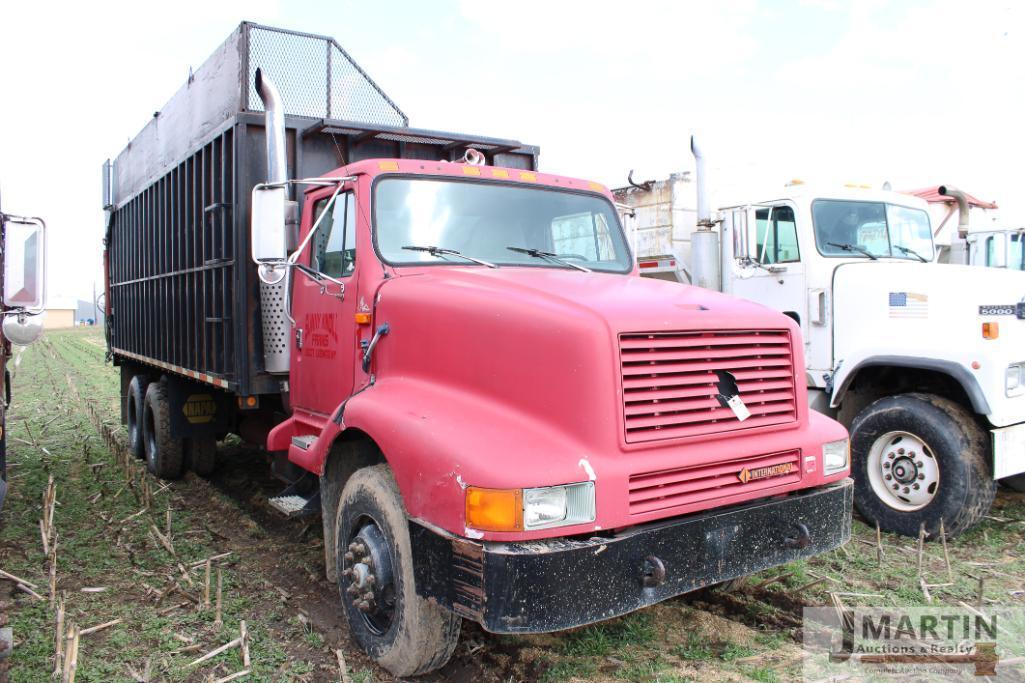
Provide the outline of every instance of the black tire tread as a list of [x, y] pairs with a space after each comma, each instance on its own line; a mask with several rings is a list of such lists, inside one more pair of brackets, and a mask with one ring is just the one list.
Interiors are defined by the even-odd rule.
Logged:
[[211, 476], [216, 469], [217, 461], [217, 442], [213, 436], [191, 437], [184, 440], [185, 457], [188, 468], [200, 477], [207, 478]]
[[[146, 409], [153, 411], [156, 452], [152, 458], [147, 451], [147, 467], [150, 472], [161, 479], [177, 479], [182, 476], [184, 469], [184, 458], [181, 440], [172, 439], [170, 424], [170, 411], [165, 381], [155, 381], [150, 383], [146, 391], [145, 403]], [[145, 441], [148, 449], [148, 437]], [[143, 419], [144, 426], [148, 420]]]
[[126, 409], [126, 417], [128, 433], [129, 451], [138, 459], [144, 459], [146, 455], [145, 450], [145, 441], [143, 433], [143, 421], [145, 396], [149, 378], [143, 375], [134, 375], [130, 381], [126, 401], [130, 404], [134, 403], [135, 417], [137, 423], [134, 429], [131, 423], [131, 413]]
[[[451, 656], [458, 642], [461, 625], [461, 618], [436, 604], [430, 602], [416, 594], [413, 571], [411, 546], [407, 528], [407, 518], [400, 492], [389, 467], [383, 464], [360, 469], [349, 478], [341, 494], [336, 521], [336, 537], [341, 530], [345, 513], [358, 497], [367, 496], [381, 512], [394, 537], [396, 564], [393, 571], [401, 579], [400, 596], [402, 612], [407, 616], [396, 625], [397, 631], [390, 643], [373, 643], [371, 652], [367, 647], [368, 643], [361, 642], [362, 624], [353, 625], [350, 618], [350, 632], [381, 666], [397, 677], [421, 675], [444, 666]], [[337, 550], [339, 567], [347, 544], [339, 537]], [[342, 590], [342, 601], [347, 600]], [[349, 616], [348, 605], [344, 611]]]
[[[923, 521], [930, 540], [937, 540], [941, 518], [947, 537], [953, 537], [969, 529], [987, 514], [995, 497], [997, 486], [990, 473], [986, 435], [971, 412], [956, 402], [936, 395], [915, 392], [884, 397], [868, 405], [855, 417], [850, 430], [852, 441], [852, 473], [855, 477], [855, 507], [872, 523], [879, 521], [881, 528], [912, 536], [918, 535], [918, 525]], [[950, 421], [960, 436], [956, 457], [963, 461], [963, 501], [943, 515], [940, 494], [926, 507], [913, 513], [904, 513], [893, 511], [880, 502], [878, 510], [874, 510], [873, 500], [878, 501], [867, 481], [860, 481], [859, 459], [866, 457], [874, 436], [863, 435], [865, 431], [871, 429], [872, 421], [884, 419], [894, 411], [916, 412], [924, 418], [938, 423], [945, 419]], [[951, 472], [941, 462], [940, 473], [940, 487]], [[909, 515], [903, 522], [894, 523], [895, 515]], [[940, 448], [938, 443], [929, 443], [934, 452]], [[905, 521], [915, 519], [914, 530]], [[863, 439], [869, 439], [868, 443], [859, 443]]]

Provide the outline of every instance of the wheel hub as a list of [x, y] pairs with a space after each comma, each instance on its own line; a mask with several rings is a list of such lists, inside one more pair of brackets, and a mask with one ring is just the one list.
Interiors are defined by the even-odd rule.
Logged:
[[938, 463], [931, 449], [920, 437], [905, 431], [893, 431], [878, 437], [869, 450], [867, 467], [870, 484], [877, 497], [888, 506], [903, 512], [910, 512], [923, 508], [933, 500], [939, 484], [939, 470]]
[[391, 557], [387, 541], [379, 527], [373, 522], [364, 525], [349, 544], [343, 558], [343, 583], [345, 592], [371, 629], [381, 634], [388, 629], [394, 612], [395, 594]]

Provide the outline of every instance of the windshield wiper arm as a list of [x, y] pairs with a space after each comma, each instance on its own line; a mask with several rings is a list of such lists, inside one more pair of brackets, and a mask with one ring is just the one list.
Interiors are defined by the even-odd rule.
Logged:
[[862, 254], [873, 260], [877, 260], [878, 258], [875, 254], [864, 248], [857, 245], [853, 245], [848, 243], [843, 243], [827, 242], [827, 246], [833, 246], [849, 252], [854, 251]]
[[897, 249], [906, 255], [910, 255], [913, 256], [923, 263], [928, 263], [929, 261], [920, 254], [911, 248], [899, 245], [892, 245]]
[[527, 248], [507, 246], [506, 249], [519, 253], [525, 254], [535, 258], [540, 258], [585, 272], [592, 272], [590, 269], [561, 257], [554, 253], [531, 248]]
[[435, 257], [454, 256], [491, 268], [499, 268], [496, 264], [487, 261], [463, 254], [461, 252], [451, 249], [443, 248], [435, 246], [416, 246], [408, 245], [401, 248], [405, 250], [426, 252]]

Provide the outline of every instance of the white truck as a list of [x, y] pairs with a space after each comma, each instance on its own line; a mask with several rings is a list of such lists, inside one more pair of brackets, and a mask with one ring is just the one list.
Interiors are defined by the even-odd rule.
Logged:
[[977, 265], [994, 268], [1003, 268], [1012, 270], [1025, 271], [1025, 228], [1005, 229], [972, 231], [967, 234], [968, 254], [968, 264]]
[[942, 521], [948, 536], [964, 532], [989, 511], [999, 480], [1018, 490], [1025, 489], [1025, 358], [1025, 273], [933, 263], [935, 250], [925, 202], [917, 197], [859, 187], [818, 193], [806, 185], [791, 185], [780, 197], [723, 207], [713, 216], [708, 206], [703, 157], [692, 139], [697, 168], [697, 210], [688, 207], [690, 181], [686, 174], [674, 174], [668, 180], [631, 185], [614, 191], [626, 224], [630, 227], [641, 274], [711, 288], [755, 301], [791, 316], [799, 324], [804, 338], [810, 406], [837, 419], [850, 429], [856, 507], [869, 522], [905, 535], [918, 535], [922, 526], [935, 539]]

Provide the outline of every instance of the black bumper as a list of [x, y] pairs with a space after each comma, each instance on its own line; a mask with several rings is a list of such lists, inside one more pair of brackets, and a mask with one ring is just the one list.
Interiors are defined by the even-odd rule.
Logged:
[[831, 550], [850, 540], [853, 480], [847, 480], [801, 493], [629, 528], [609, 537], [565, 538], [519, 543], [477, 542], [440, 532], [411, 521], [410, 526], [417, 592], [496, 633], [551, 632], [604, 620], [707, 586]]

